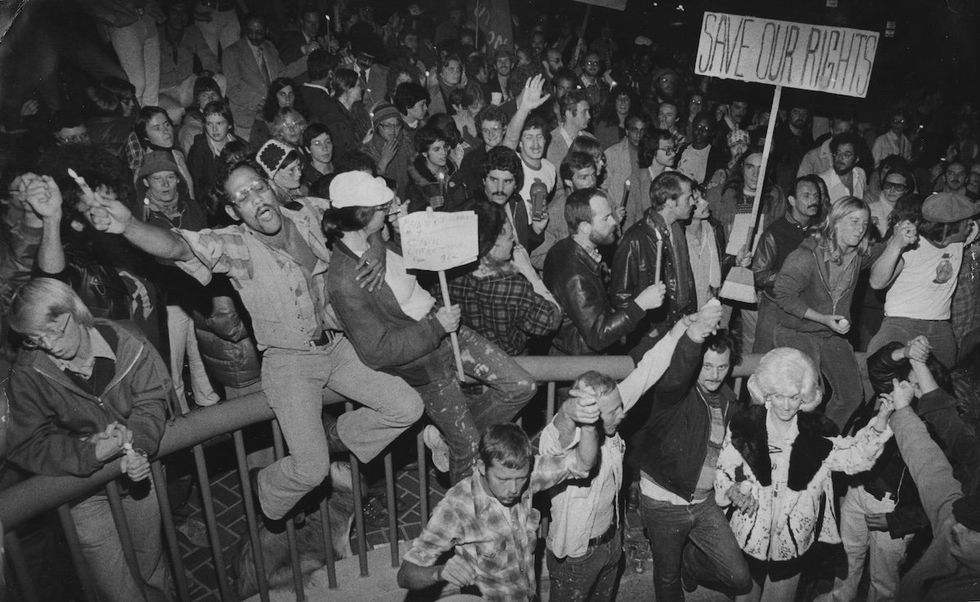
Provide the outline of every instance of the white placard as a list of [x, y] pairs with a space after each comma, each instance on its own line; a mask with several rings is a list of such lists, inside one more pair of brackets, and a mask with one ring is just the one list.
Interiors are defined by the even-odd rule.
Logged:
[[430, 212], [416, 212], [399, 219], [399, 226], [403, 255], [407, 269], [419, 269], [435, 271], [446, 270], [475, 261], [478, 255], [478, 241], [477, 216], [473, 211], [457, 212]]

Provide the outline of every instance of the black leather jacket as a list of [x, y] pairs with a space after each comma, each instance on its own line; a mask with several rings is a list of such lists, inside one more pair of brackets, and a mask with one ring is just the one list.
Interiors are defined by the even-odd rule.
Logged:
[[[615, 254], [610, 290], [610, 297], [616, 307], [623, 308], [640, 292], [656, 282], [657, 244], [657, 233], [663, 240], [664, 256], [661, 263], [661, 280], [666, 284], [667, 294], [663, 306], [649, 312], [635, 336], [627, 344], [632, 348], [638, 344], [638, 337], [650, 333], [653, 339], [658, 339], [664, 334], [683, 316], [697, 311], [697, 301], [693, 277], [687, 252], [686, 242], [679, 247], [684, 256], [675, 258], [671, 248], [671, 239], [662, 220], [653, 210], [648, 210], [644, 219], [633, 225], [624, 235]], [[685, 235], [681, 226], [675, 222], [672, 226], [676, 240], [685, 241]], [[678, 269], [685, 271], [678, 275]]]
[[588, 355], [602, 351], [633, 331], [646, 314], [632, 299], [625, 303], [622, 309], [615, 309], [607, 299], [603, 264], [595, 260], [578, 244], [570, 237], [558, 241], [548, 253], [544, 264], [543, 281], [565, 311], [565, 317], [553, 343], [558, 350], [567, 355]]

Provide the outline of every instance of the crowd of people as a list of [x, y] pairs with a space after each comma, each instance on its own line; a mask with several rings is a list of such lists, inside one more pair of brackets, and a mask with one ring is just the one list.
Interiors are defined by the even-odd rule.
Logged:
[[[911, 94], [884, 107], [819, 102], [813, 94], [788, 94], [776, 115], [756, 90], [694, 76], [688, 56], [646, 38], [620, 39], [608, 23], [589, 33], [561, 14], [515, 23], [514, 43], [492, 45], [459, 5], [412, 5], [379, 15], [369, 0], [252, 11], [245, 0], [97, 0], [85, 6], [113, 49], [127, 78], [67, 78], [58, 108], [30, 98], [2, 132], [0, 282], [5, 457], [28, 474], [86, 476], [115, 465], [139, 566], [129, 568], [103, 492], [73, 501], [70, 511], [95, 584], [104, 600], [172, 599], [151, 466], [169, 418], [228, 400], [228, 392], [259, 382], [285, 439], [289, 454], [253, 468], [248, 484], [268, 529], [301, 519], [304, 499], [323, 482], [337, 453], [369, 463], [422, 419], [424, 443], [451, 486], [404, 557], [397, 581], [411, 591], [447, 584], [492, 600], [536, 600], [534, 557], [541, 510], [550, 513], [546, 556], [552, 600], [613, 600], [623, 568], [624, 511], [638, 510], [652, 553], [655, 599], [679, 600], [700, 585], [742, 600], [791, 600], [824, 544], [841, 546], [846, 557], [825, 600], [857, 600], [867, 560], [869, 600], [968, 600], [980, 598], [980, 451], [974, 402], [980, 343], [980, 145], [976, 99]], [[476, 213], [478, 259], [448, 272], [448, 306], [434, 274], [408, 269], [401, 250], [399, 220], [424, 210]], [[560, 391], [560, 408], [534, 441], [514, 423], [539, 389], [516, 355], [629, 355], [636, 368], [621, 382], [591, 370]], [[752, 302], [721, 299], [721, 290], [734, 270], [752, 271]], [[748, 352], [762, 356], [744, 391], [732, 390], [731, 370]], [[338, 417], [322, 409], [325, 389], [355, 403]], [[763, 156], [768, 121], [776, 121], [769, 154]]]

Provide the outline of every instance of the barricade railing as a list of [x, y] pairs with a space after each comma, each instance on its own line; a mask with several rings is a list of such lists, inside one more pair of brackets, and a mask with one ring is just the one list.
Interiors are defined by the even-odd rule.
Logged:
[[[257, 511], [253, 503], [242, 428], [269, 421], [273, 430], [274, 456], [279, 459], [285, 452], [277, 423], [263, 393], [257, 387], [253, 391], [222, 404], [193, 411], [177, 418], [168, 424], [151, 472], [161, 510], [165, 548], [170, 559], [175, 592], [180, 601], [190, 601], [188, 580], [178, 544], [176, 525], [168, 497], [162, 462], [169, 455], [188, 449], [192, 451], [217, 586], [222, 600], [229, 601], [238, 599], [226, 569], [227, 563], [219, 536], [208, 471], [207, 455], [202, 444], [219, 435], [231, 434], [248, 527], [246, 536], [250, 539], [260, 599], [269, 600], [269, 591], [259, 534]], [[45, 512], [56, 510], [64, 529], [69, 551], [86, 598], [95, 601], [95, 586], [82, 558], [78, 539], [69, 510], [69, 503], [105, 488], [110, 500], [116, 524], [125, 530], [125, 517], [119, 509], [115, 480], [120, 477], [119, 462], [113, 462], [88, 478], [35, 476], [0, 492], [0, 520], [3, 524], [7, 565], [15, 579], [7, 581], [8, 599], [40, 602], [19, 542], [13, 530], [24, 522]], [[568, 383], [589, 370], [596, 370], [619, 380], [628, 375], [634, 364], [627, 356], [528, 356], [515, 358], [538, 382], [546, 384], [544, 406], [537, 405], [526, 408], [523, 413], [542, 412], [545, 420], [550, 420], [555, 410], [557, 383]], [[391, 566], [396, 568], [400, 561], [394, 461], [390, 452], [381, 457], [385, 471]], [[351, 455], [355, 529], [361, 576], [369, 575], [358, 461]], [[424, 527], [430, 511], [426, 449], [419, 434], [416, 442], [419, 489], [419, 520]], [[319, 506], [323, 526], [322, 551], [330, 588], [337, 587], [328, 507], [325, 499]], [[286, 522], [296, 600], [305, 600], [295, 528], [291, 520]], [[736, 390], [740, 389], [742, 377], [752, 373], [760, 357], [749, 355], [733, 371]], [[132, 566], [136, 558], [127, 533], [121, 536], [125, 557]], [[344, 398], [326, 390], [324, 405], [345, 402]]]

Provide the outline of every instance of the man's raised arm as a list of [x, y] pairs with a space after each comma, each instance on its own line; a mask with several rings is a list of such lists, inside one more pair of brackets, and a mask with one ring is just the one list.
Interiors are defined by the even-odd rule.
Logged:
[[194, 258], [191, 249], [183, 239], [169, 230], [143, 222], [135, 218], [127, 207], [118, 200], [86, 189], [83, 194], [87, 207], [85, 214], [92, 226], [97, 230], [115, 234], [122, 234], [131, 244], [155, 257], [176, 261], [186, 261]]

